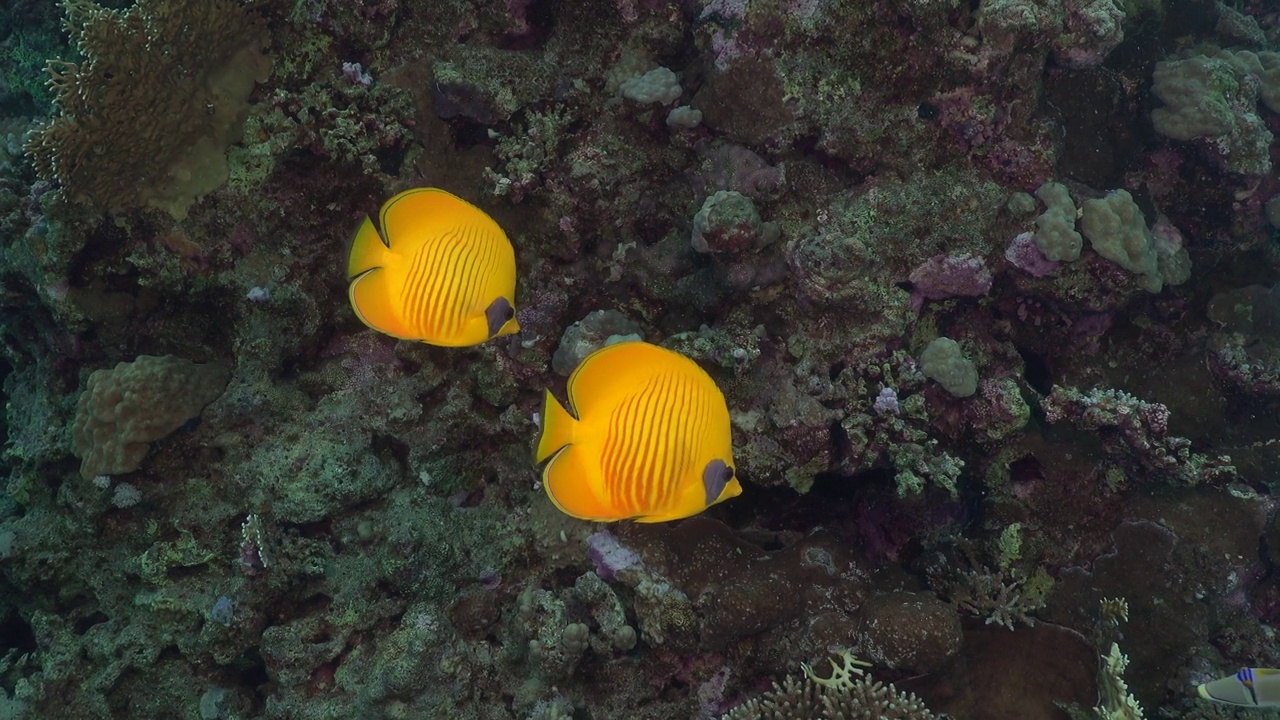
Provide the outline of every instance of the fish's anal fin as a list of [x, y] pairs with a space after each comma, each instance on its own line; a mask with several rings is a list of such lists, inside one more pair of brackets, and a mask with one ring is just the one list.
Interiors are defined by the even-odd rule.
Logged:
[[375, 268], [382, 267], [385, 263], [388, 248], [383, 238], [378, 232], [371, 218], [366, 215], [353, 236], [348, 258], [347, 278], [351, 280]]
[[690, 517], [692, 513], [679, 513], [671, 511], [652, 514], [634, 518], [635, 522], [645, 524], [650, 524], [673, 521]]
[[403, 322], [394, 309], [390, 292], [386, 285], [386, 272], [380, 268], [375, 267], [352, 279], [349, 285], [349, 300], [358, 318], [367, 326], [373, 329], [399, 339], [416, 340], [412, 331], [405, 327]]
[[591, 467], [587, 452], [575, 445], [570, 444], [562, 447], [554, 454], [544, 468], [542, 477], [544, 489], [553, 503], [561, 512], [579, 519], [594, 521], [610, 521], [619, 519], [611, 508], [602, 502], [597, 492], [600, 483], [596, 481], [599, 470]]

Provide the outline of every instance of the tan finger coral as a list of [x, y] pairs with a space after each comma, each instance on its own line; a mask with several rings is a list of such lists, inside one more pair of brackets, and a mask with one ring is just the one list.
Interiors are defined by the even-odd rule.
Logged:
[[144, 205], [160, 208], [181, 220], [194, 200], [223, 184], [229, 174], [224, 150], [239, 138], [253, 85], [265, 79], [271, 66], [263, 51], [269, 40], [264, 21], [241, 0], [140, 0], [127, 10], [107, 9], [89, 0], [64, 0], [68, 30], [84, 60], [76, 63], [53, 59], [48, 65], [56, 110], [52, 119], [32, 133], [27, 149], [41, 178], [58, 180], [69, 196], [113, 212]]
[[151, 443], [171, 433], [200, 412], [223, 392], [229, 380], [229, 370], [217, 364], [200, 365], [177, 357], [143, 355], [130, 362], [120, 362], [112, 369], [100, 369], [90, 375], [86, 389], [79, 398], [72, 430], [74, 453], [82, 459], [81, 474], [86, 480], [101, 475], [115, 475], [130, 472], [139, 467]]

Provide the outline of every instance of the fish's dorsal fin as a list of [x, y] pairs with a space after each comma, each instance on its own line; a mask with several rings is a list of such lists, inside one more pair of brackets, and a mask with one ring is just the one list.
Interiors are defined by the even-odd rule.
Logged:
[[436, 188], [415, 188], [399, 193], [383, 204], [379, 217], [380, 232], [392, 250], [398, 250], [397, 245], [422, 239], [423, 233], [435, 233], [439, 227], [457, 225], [460, 220], [467, 225], [502, 232], [495, 222], [476, 206], [446, 191]]
[[593, 408], [611, 409], [621, 395], [628, 394], [632, 389], [624, 379], [649, 372], [658, 354], [667, 354], [665, 350], [641, 341], [623, 341], [602, 347], [587, 355], [579, 364], [570, 376], [566, 388], [572, 413], [581, 418], [592, 413]]

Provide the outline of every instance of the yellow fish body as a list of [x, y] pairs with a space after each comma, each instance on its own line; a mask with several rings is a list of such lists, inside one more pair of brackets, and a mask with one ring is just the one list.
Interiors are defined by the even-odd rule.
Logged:
[[536, 454], [537, 463], [549, 459], [542, 472], [543, 487], [554, 504], [568, 515], [592, 521], [611, 521], [634, 518], [640, 522], [660, 522], [693, 516], [714, 504], [742, 494], [742, 487], [734, 475], [729, 414], [725, 399], [711, 377], [691, 360], [675, 352], [643, 342], [625, 342], [604, 347], [587, 356], [571, 374], [567, 387], [569, 411], [547, 390]]
[[448, 347], [475, 345], [519, 330], [514, 308], [516, 273], [514, 249], [500, 226], [482, 210], [445, 191], [433, 188], [418, 188], [398, 193], [381, 207], [378, 229], [367, 215], [356, 231], [348, 260], [349, 298], [356, 315], [369, 327], [394, 337]]

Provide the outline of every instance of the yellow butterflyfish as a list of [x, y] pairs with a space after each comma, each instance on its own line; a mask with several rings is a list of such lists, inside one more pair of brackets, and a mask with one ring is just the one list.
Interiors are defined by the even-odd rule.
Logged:
[[369, 327], [396, 338], [452, 347], [473, 345], [520, 330], [515, 315], [516, 266], [513, 246], [499, 225], [482, 210], [445, 191], [433, 188], [419, 188], [400, 192], [381, 207], [378, 228], [367, 215], [355, 233], [348, 261], [349, 298], [356, 315]]
[[743, 492], [734, 470], [729, 412], [723, 395], [707, 372], [686, 356], [645, 342], [624, 342], [600, 348], [583, 359], [567, 381], [568, 410], [547, 390], [536, 452], [536, 462], [548, 461], [541, 472], [544, 489], [557, 508], [569, 515], [585, 520], [612, 521], [633, 518], [640, 522], [660, 522], [689, 517]]

